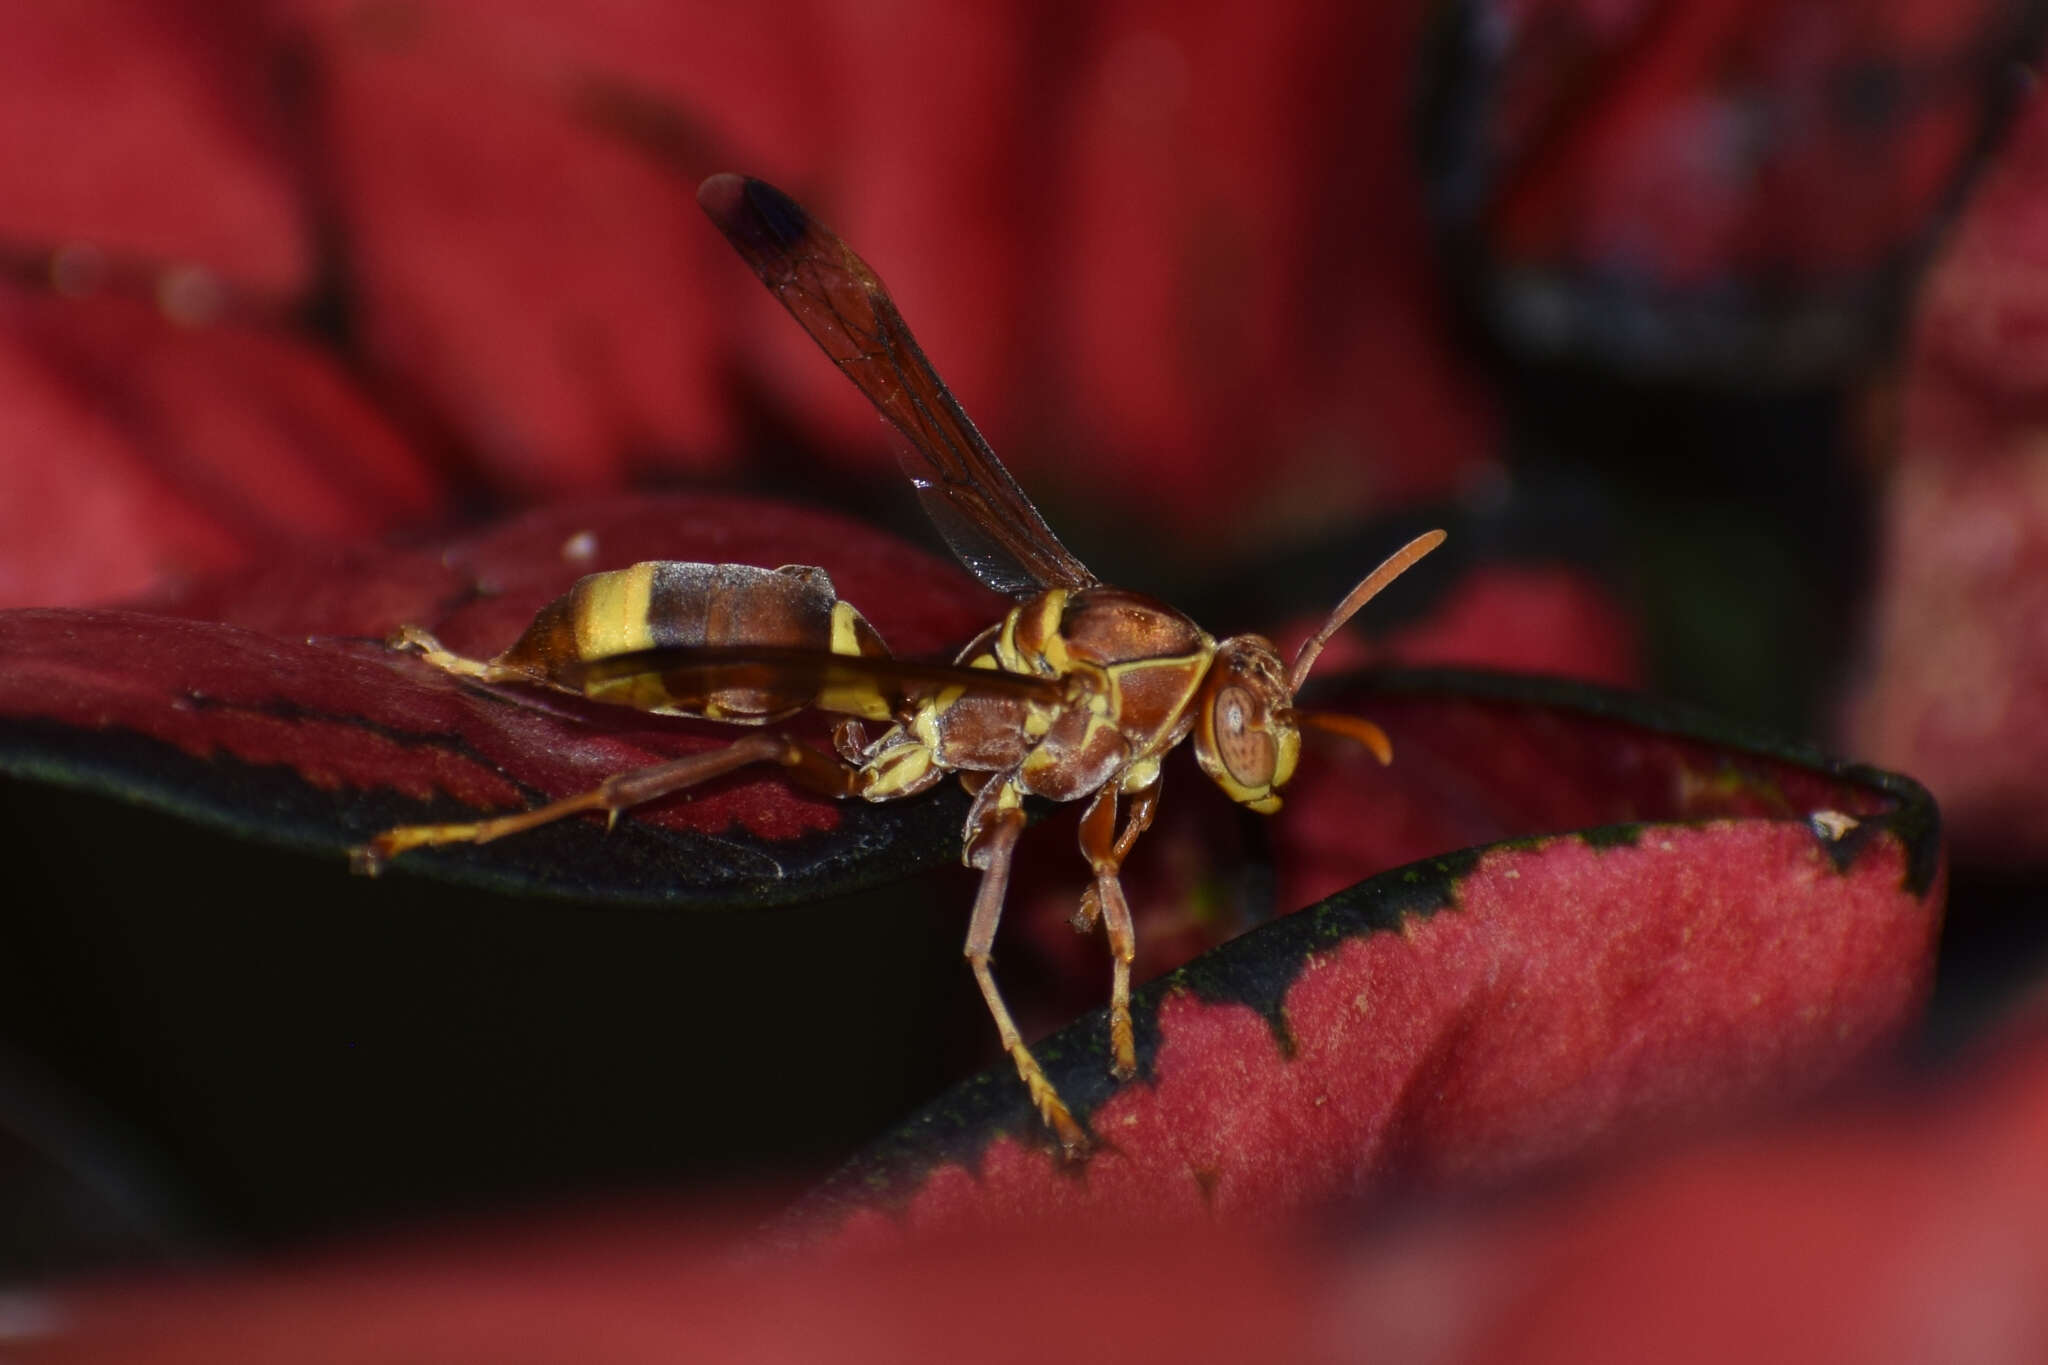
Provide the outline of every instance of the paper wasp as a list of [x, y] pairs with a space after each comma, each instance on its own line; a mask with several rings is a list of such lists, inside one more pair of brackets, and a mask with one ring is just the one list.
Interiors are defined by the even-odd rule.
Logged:
[[1090, 1142], [1020, 1037], [990, 971], [990, 957], [1028, 796], [1086, 803], [1078, 842], [1093, 873], [1076, 922], [1103, 923], [1112, 955], [1110, 1034], [1113, 1075], [1128, 1080], [1137, 1070], [1129, 998], [1135, 936], [1119, 868], [1155, 814], [1163, 758], [1190, 737], [1199, 766], [1236, 802], [1270, 814], [1296, 766], [1304, 727], [1350, 737], [1389, 761], [1386, 735], [1363, 719], [1296, 709], [1293, 700], [1326, 641], [1379, 590], [1444, 539], [1439, 530], [1413, 540], [1364, 578], [1285, 666], [1271, 641], [1250, 634], [1218, 641], [1169, 605], [1098, 581], [1055, 537], [932, 368], [872, 269], [779, 190], [758, 181], [720, 174], [701, 185], [699, 203], [777, 298], [906, 440], [901, 459], [929, 517], [968, 570], [1017, 602], [946, 665], [899, 660], [820, 569], [655, 562], [590, 575], [541, 611], [518, 641], [489, 662], [457, 657], [415, 627], [397, 639], [446, 672], [491, 683], [534, 684], [647, 711], [765, 727], [809, 708], [840, 715], [830, 755], [767, 728], [715, 750], [616, 775], [595, 789], [525, 812], [473, 823], [395, 827], [356, 852], [362, 871], [419, 845], [488, 841], [581, 812], [617, 812], [757, 763], [777, 764], [797, 787], [836, 798], [900, 799], [957, 773], [973, 797], [963, 833], [963, 861], [982, 872], [964, 952], [1005, 1047], [1039, 1114], [1070, 1157], [1085, 1154]]

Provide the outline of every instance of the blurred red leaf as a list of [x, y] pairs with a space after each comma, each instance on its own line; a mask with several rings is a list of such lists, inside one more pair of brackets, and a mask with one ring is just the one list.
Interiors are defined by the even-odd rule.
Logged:
[[[323, 136], [369, 363], [456, 434], [483, 482], [527, 496], [620, 487], [635, 464], [654, 463], [700, 473], [718, 468], [733, 446], [716, 355], [727, 327], [717, 311], [704, 306], [701, 282], [725, 252], [698, 215], [689, 189], [576, 113], [577, 66], [546, 40], [578, 25], [494, 20], [456, 7], [387, 13], [380, 24], [353, 6], [313, 26]], [[636, 25], [683, 74], [717, 57], [719, 43], [679, 26]]]
[[1478, 472], [1493, 435], [1488, 399], [1453, 358], [1438, 283], [1415, 266], [1429, 258], [1419, 182], [1410, 169], [1407, 125], [1425, 6], [1316, 4], [1206, 9], [1141, 2], [1108, 8], [1074, 61], [1073, 135], [1053, 201], [1071, 208], [1047, 224], [1061, 266], [1050, 273], [1067, 332], [1053, 388], [1077, 409], [1080, 442], [1126, 454], [1107, 474], [1117, 495], [1179, 522], [1200, 519], [1227, 490], [1240, 522], [1317, 522], [1334, 506], [1364, 507], [1445, 494]]
[[1882, 348], [1909, 268], [1999, 113], [2008, 64], [2027, 59], [2028, 6], [1997, 0], [1782, 6], [1748, 0], [1607, 4], [1568, 0], [1469, 0], [1439, 80], [1432, 177], [1454, 234], [1477, 255], [1494, 324], [1533, 354], [1586, 353], [1620, 369], [1753, 382], [1765, 372], [1804, 382], [1852, 373]]
[[0, 605], [63, 605], [108, 600], [278, 554], [309, 541], [347, 543], [422, 514], [436, 503], [440, 490], [409, 444], [371, 407], [331, 356], [280, 329], [234, 322], [184, 327], [142, 302], [110, 295], [78, 300], [0, 285], [0, 527]]
[[[1119, 6], [1078, 28], [1056, 10], [914, 6], [886, 24], [708, 9], [281, 3], [219, 13], [178, 0], [126, 0], [66, 19], [8, 20], [19, 61], [6, 106], [39, 174], [19, 195], [5, 255], [83, 346], [128, 326], [74, 302], [94, 291], [239, 326], [259, 316], [337, 376], [335, 400], [363, 410], [332, 443], [426, 440], [453, 489], [423, 478], [337, 531], [330, 489], [263, 487], [263, 464], [208, 453], [190, 458], [245, 478], [261, 518], [119, 463], [93, 425], [132, 397], [118, 376], [89, 375], [65, 398], [30, 395], [34, 421], [0, 432], [0, 490], [35, 510], [35, 535], [0, 535], [0, 581], [22, 605], [106, 601], [153, 579], [267, 557], [272, 534], [349, 538], [367, 528], [426, 523], [451, 503], [614, 487], [658, 471], [731, 472], [767, 420], [817, 433], [843, 458], [881, 457], [873, 419], [752, 285], [688, 202], [697, 177], [714, 169], [759, 169], [786, 181], [879, 266], [934, 354], [1025, 479], [1109, 526], [1137, 507], [1175, 527], [1205, 526], [1223, 554], [1376, 506], [1458, 490], [1491, 459], [1488, 404], [1457, 368], [1433, 277], [1414, 266], [1426, 236], [1402, 146], [1407, 56], [1423, 11], [1305, 4], [1285, 24]], [[189, 375], [199, 391], [237, 391], [236, 356], [187, 340], [226, 376]], [[272, 448], [278, 469], [307, 458]]]
[[196, 264], [237, 285], [277, 299], [296, 296], [308, 287], [313, 269], [310, 224], [270, 86], [278, 56], [259, 13], [249, 7], [154, 3], [150, 0], [86, 0], [61, 6], [10, 6], [0, 20], [0, 248], [13, 256], [77, 244], [159, 262]]
[[2048, 1327], [2039, 1290], [2048, 1269], [2048, 1188], [2039, 1154], [2048, 1138], [2048, 1051], [2037, 1038], [1979, 1063], [1948, 1083], [1884, 1104], [1869, 1102], [1801, 1123], [1718, 1140], [1618, 1172], [1583, 1188], [1391, 1240], [1355, 1264], [1342, 1299], [1363, 1341], [1401, 1342], [1436, 1359], [1474, 1362], [1615, 1361], [1639, 1359], [1649, 1342], [1675, 1343], [1666, 1356], [1683, 1360], [1922, 1361], [1958, 1349], [1983, 1362], [2032, 1362], [2048, 1350]]
[[[2048, 1136], [2048, 1051], [2036, 1037], [1937, 1087], [1684, 1147], [1480, 1209], [1384, 1223], [1368, 1234], [1245, 1234], [1242, 1229], [1086, 1225], [871, 1248], [859, 1256], [732, 1261], [729, 1234], [714, 1225], [675, 1231], [644, 1217], [475, 1235], [246, 1272], [23, 1295], [16, 1351], [25, 1362], [352, 1360], [430, 1353], [438, 1360], [667, 1360], [682, 1356], [899, 1360], [974, 1348], [989, 1359], [1041, 1359], [1047, 1340], [1086, 1344], [1118, 1359], [1540, 1361], [1794, 1359], [1813, 1362], [1911, 1362], [1961, 1347], [1985, 1365], [2038, 1361], [2048, 1343], [2038, 1287], [2048, 1268], [2048, 1178], [2037, 1155]], [[1033, 1304], [1030, 1332], [989, 1333], [1021, 1300]]]
[[1885, 561], [1877, 592], [1874, 657], [1853, 698], [1846, 731], [1860, 750], [1920, 775], [1943, 801], [1959, 852], [1973, 859], [2039, 866], [2048, 848], [2048, 610], [2048, 496], [2042, 480], [2039, 435], [2048, 376], [2041, 339], [2048, 334], [2048, 232], [2042, 228], [2048, 170], [2048, 106], [2036, 100], [2027, 109], [1921, 293], [1904, 381], [1897, 466], [1885, 531]]
[[[1333, 674], [1370, 662], [1417, 666], [1488, 668], [1535, 674], [1551, 674], [1619, 686], [1635, 685], [1642, 679], [1638, 632], [1627, 610], [1587, 572], [1562, 564], [1481, 562], [1437, 592], [1426, 618], [1373, 632], [1376, 640], [1369, 644], [1363, 632], [1346, 632], [1333, 639], [1318, 660], [1319, 673]], [[1286, 657], [1321, 624], [1320, 618], [1304, 617], [1273, 633]]]

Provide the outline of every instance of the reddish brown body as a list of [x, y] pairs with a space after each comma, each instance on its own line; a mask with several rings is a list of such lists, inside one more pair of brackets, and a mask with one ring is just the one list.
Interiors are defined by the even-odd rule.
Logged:
[[931, 715], [933, 747], [939, 765], [955, 770], [1013, 774], [1020, 792], [1062, 802], [1082, 799], [1109, 783], [1129, 792], [1156, 780], [1158, 760], [1185, 736], [1193, 721], [1191, 704], [1214, 653], [1215, 641], [1185, 616], [1157, 600], [1118, 588], [1096, 587], [1073, 593], [1058, 588], [1026, 600], [961, 652], [959, 663], [1060, 680], [1068, 686], [1061, 702], [1053, 706], [1010, 698], [960, 698]]

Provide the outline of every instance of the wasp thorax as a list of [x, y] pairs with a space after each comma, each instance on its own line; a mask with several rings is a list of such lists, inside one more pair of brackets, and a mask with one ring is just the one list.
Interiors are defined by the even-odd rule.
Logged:
[[1240, 636], [1219, 644], [1198, 700], [1193, 738], [1196, 757], [1203, 770], [1234, 800], [1267, 814], [1280, 806], [1278, 790], [1292, 776], [1299, 753], [1299, 732], [1292, 719], [1292, 698], [1283, 667], [1271, 643], [1259, 636]]

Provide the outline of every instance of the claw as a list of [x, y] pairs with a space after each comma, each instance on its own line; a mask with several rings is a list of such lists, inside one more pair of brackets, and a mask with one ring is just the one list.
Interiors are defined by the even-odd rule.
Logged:
[[1031, 1091], [1034, 1104], [1042, 1120], [1053, 1132], [1059, 1141], [1063, 1158], [1072, 1161], [1084, 1160], [1092, 1153], [1092, 1144], [1084, 1129], [1073, 1117], [1050, 1083], [1040, 1073], [1034, 1081], [1027, 1078], [1027, 1086]]
[[1113, 1007], [1110, 1023], [1112, 1058], [1111, 1074], [1117, 1081], [1128, 1081], [1134, 1079], [1137, 1073], [1135, 1058], [1134, 1029], [1128, 1006]]

